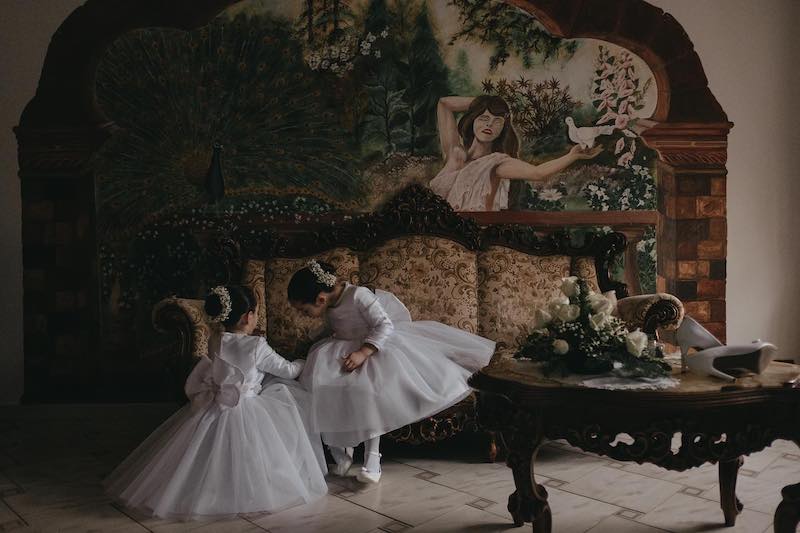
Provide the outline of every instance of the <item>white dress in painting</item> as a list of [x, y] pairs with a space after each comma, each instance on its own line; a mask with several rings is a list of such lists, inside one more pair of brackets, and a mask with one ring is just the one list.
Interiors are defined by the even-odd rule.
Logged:
[[[391, 293], [379, 290], [374, 293], [366, 288], [347, 284], [338, 302], [327, 310], [326, 321], [331, 335], [311, 346], [306, 366], [300, 379], [311, 394], [313, 428], [322, 434], [323, 441], [332, 446], [351, 446], [435, 414], [465, 398], [472, 391], [466, 381], [472, 373], [488, 364], [495, 347], [494, 341], [433, 321], [413, 321], [406, 307]], [[378, 349], [361, 367], [349, 373], [342, 369], [342, 358], [362, 347], [363, 343], [369, 343]]]
[[450, 169], [446, 166], [429, 182], [429, 187], [437, 194], [445, 198], [455, 211], [496, 211], [508, 208], [508, 201], [510, 181], [506, 179], [500, 180], [492, 206], [487, 206], [487, 200], [492, 190], [492, 177], [497, 166], [511, 158], [507, 154], [500, 152], [494, 152], [471, 161], [466, 161], [466, 154], [461, 150], [460, 155], [464, 161], [454, 169]]
[[297, 377], [303, 368], [302, 362], [289, 362], [276, 353], [263, 338], [224, 332], [213, 359], [204, 356], [197, 364], [186, 382], [186, 392], [191, 401], [168, 419], [116, 468], [105, 482], [108, 492], [125, 505], [157, 517], [190, 519], [258, 512], [274, 512], [318, 499], [328, 491], [324, 476], [324, 459], [318, 435], [309, 434], [298, 409], [293, 391], [286, 385], [275, 381], [269, 382], [262, 393], [262, 380], [269, 374], [288, 380]]

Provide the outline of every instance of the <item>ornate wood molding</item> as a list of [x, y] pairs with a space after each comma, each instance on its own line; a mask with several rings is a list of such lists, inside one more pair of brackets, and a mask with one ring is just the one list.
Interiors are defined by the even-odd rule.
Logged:
[[557, 231], [543, 234], [530, 226], [506, 224], [481, 227], [473, 220], [456, 213], [448, 203], [429, 189], [419, 185], [411, 185], [400, 192], [377, 212], [358, 216], [347, 222], [333, 222], [323, 227], [297, 228], [284, 232], [277, 229], [258, 227], [254, 228], [242, 227], [238, 230], [243, 236], [221, 235], [219, 241], [212, 243], [213, 235], [206, 236], [206, 251], [215, 258], [208, 261], [212, 272], [219, 274], [212, 278], [218, 282], [236, 279], [245, 258], [304, 257], [339, 247], [346, 247], [356, 251], [364, 251], [397, 237], [416, 235], [440, 236], [460, 243], [470, 250], [481, 250], [493, 245], [503, 246], [534, 255], [566, 255], [572, 257], [594, 257], [600, 288], [604, 291], [615, 290], [619, 298], [627, 296], [626, 284], [611, 280], [609, 273], [610, 266], [616, 258], [625, 252], [627, 240], [624, 234], [616, 232], [605, 234], [587, 234], [582, 245], [575, 245], [566, 231]]
[[731, 122], [703, 124], [662, 124], [649, 120], [640, 121], [640, 126], [645, 128], [641, 133], [642, 138], [648, 146], [658, 152], [661, 160], [677, 169], [682, 168], [702, 169], [707, 168], [724, 169], [727, 161], [727, 136], [732, 126]]

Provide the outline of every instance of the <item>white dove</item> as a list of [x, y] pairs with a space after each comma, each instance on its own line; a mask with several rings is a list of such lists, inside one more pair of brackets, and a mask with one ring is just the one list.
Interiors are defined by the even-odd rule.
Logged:
[[603, 135], [608, 135], [612, 133], [614, 129], [613, 125], [587, 127], [576, 127], [572, 117], [566, 117], [565, 121], [568, 126], [569, 139], [573, 142], [580, 145], [583, 150], [594, 147], [596, 137]]

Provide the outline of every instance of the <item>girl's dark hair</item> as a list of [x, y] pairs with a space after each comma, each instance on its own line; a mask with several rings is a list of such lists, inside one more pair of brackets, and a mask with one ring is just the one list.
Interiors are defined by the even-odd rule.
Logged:
[[[287, 297], [290, 302], [298, 302], [302, 304], [313, 304], [320, 293], [327, 293], [332, 291], [334, 288], [318, 281], [316, 276], [309, 267], [305, 267], [295, 272], [290, 281], [287, 290]], [[331, 274], [335, 274], [335, 269], [331, 264], [323, 262], [318, 262], [323, 271]]]
[[[244, 314], [256, 310], [257, 302], [255, 295], [252, 289], [248, 286], [226, 285], [225, 287], [230, 295], [231, 305], [231, 310], [227, 318], [221, 322], [226, 328], [230, 328], [236, 325]], [[218, 316], [222, 311], [223, 307], [219, 296], [214, 293], [210, 293], [205, 299], [204, 310], [211, 317]]]
[[458, 123], [458, 129], [464, 148], [468, 150], [474, 139], [474, 132], [473, 127], [475, 119], [488, 110], [492, 115], [504, 117], [505, 123], [501, 133], [492, 145], [492, 151], [504, 153], [516, 158], [518, 154], [519, 142], [512, 126], [511, 111], [505, 100], [501, 96], [483, 95], [474, 98], [469, 107]]

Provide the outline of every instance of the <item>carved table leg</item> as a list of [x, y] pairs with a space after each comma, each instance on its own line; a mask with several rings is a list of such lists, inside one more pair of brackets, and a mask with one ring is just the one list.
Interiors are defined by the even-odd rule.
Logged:
[[550, 533], [552, 525], [551, 512], [547, 500], [548, 496], [545, 488], [535, 482], [533, 468], [535, 457], [542, 442], [541, 438], [530, 440], [518, 435], [508, 435], [504, 432], [504, 439], [508, 447], [508, 453], [507, 464], [512, 470], [516, 491], [509, 496], [508, 509], [517, 527], [522, 526], [526, 522], [532, 522], [532, 532], [537, 533]]
[[800, 483], [797, 484], [784, 487], [782, 491], [783, 500], [777, 507], [774, 518], [774, 533], [794, 533], [800, 520]]
[[725, 525], [731, 527], [735, 525], [737, 516], [741, 511], [743, 506], [736, 495], [736, 486], [738, 471], [743, 463], [743, 457], [740, 456], [732, 460], [719, 462], [719, 474], [720, 496], [721, 507], [723, 511], [725, 520]]

